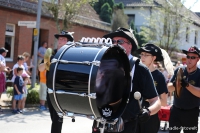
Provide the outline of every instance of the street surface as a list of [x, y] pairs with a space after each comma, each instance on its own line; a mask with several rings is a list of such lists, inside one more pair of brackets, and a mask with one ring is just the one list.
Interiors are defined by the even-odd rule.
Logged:
[[[26, 109], [28, 110], [23, 114], [12, 114], [11, 110], [9, 109], [3, 109], [4, 113], [0, 113], [0, 133], [50, 133], [50, 126], [51, 124], [50, 115], [48, 111], [41, 111], [35, 107], [31, 107]], [[76, 117], [76, 121], [73, 123], [69, 117], [64, 117], [64, 121], [62, 131], [62, 133], [91, 133], [92, 120], [82, 117]], [[159, 131], [159, 133], [168, 133], [168, 131]], [[164, 126], [164, 122], [162, 122], [160, 127]]]
[[[3, 113], [0, 112], [0, 133], [50, 133], [51, 123], [50, 115], [49, 111], [41, 111], [36, 107], [40, 105], [27, 105], [26, 112], [22, 114], [12, 114], [11, 109], [10, 110], [11, 105], [10, 100], [11, 102], [11, 96], [9, 99], [5, 93], [3, 93], [1, 98], [0, 103], [3, 107]], [[64, 117], [64, 121], [62, 131], [62, 133], [91, 133], [91, 129], [93, 121], [87, 118], [83, 117], [76, 117], [75, 122], [72, 122], [70, 117]], [[168, 133], [168, 131], [163, 131], [161, 130], [157, 133]], [[164, 127], [164, 121], [161, 121], [161, 128]], [[168, 101], [170, 104], [172, 99]], [[200, 128], [200, 123], [199, 126]]]

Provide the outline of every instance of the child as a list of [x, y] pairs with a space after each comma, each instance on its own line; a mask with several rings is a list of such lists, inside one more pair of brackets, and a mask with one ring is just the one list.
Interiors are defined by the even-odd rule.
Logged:
[[[22, 67], [18, 67], [17, 70], [17, 74], [14, 81], [14, 95], [12, 107], [13, 108], [13, 112], [14, 114], [18, 113], [22, 113], [21, 109], [20, 111], [22, 104], [23, 95], [23, 91], [22, 89], [24, 85], [24, 82], [21, 76], [23, 72], [23, 68]], [[16, 101], [18, 101], [18, 109], [16, 109]]]
[[41, 111], [46, 110], [47, 110], [45, 106], [46, 97], [47, 95], [46, 96], [47, 92], [46, 79], [46, 70], [42, 71], [40, 73], [40, 88], [39, 93], [40, 103], [40, 107], [39, 107]]
[[26, 74], [22, 74], [23, 82], [24, 80], [24, 85], [22, 89], [23, 93], [22, 105], [21, 103], [22, 107], [21, 105], [21, 111], [23, 114], [24, 110], [25, 104], [28, 92], [27, 90], [27, 86], [25, 85], [30, 84], [31, 81], [30, 80]]
[[32, 66], [28, 66], [27, 63], [28, 59], [29, 61], [30, 55], [30, 54], [26, 52], [25, 51], [22, 55], [24, 56], [24, 63], [23, 64], [26, 72], [30, 77], [31, 75], [31, 71], [30, 73], [29, 69], [32, 68]]

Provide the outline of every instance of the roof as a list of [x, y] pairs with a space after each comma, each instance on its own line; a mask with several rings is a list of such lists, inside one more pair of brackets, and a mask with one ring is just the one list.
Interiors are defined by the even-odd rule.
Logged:
[[158, 3], [154, 2], [155, 3], [151, 4], [144, 2], [141, 0], [115, 0], [115, 3], [119, 3], [122, 2], [123, 3], [125, 7], [149, 7], [158, 5]]
[[[87, 3], [88, 4], [82, 5], [81, 9], [76, 17], [74, 17], [73, 22], [78, 23], [82, 25], [86, 25], [95, 28], [108, 31], [111, 31], [111, 24], [101, 21], [98, 14], [96, 14], [96, 11]], [[35, 2], [30, 2], [30, 0], [0, 0], [0, 7], [8, 8], [11, 9], [26, 12], [30, 13], [37, 14], [37, 10], [38, 4]], [[47, 7], [43, 6], [42, 7], [41, 15], [43, 16], [52, 18], [54, 16], [45, 8]]]
[[200, 12], [196, 12], [194, 13], [200, 17]]
[[80, 24], [94, 27], [99, 29], [103, 29], [107, 31], [111, 31], [111, 24], [109, 23], [103, 22], [100, 18], [99, 16], [93, 8], [94, 7], [89, 6], [91, 5], [87, 3], [87, 4], [82, 5], [82, 6], [79, 11], [77, 15], [71, 20], [74, 22]]

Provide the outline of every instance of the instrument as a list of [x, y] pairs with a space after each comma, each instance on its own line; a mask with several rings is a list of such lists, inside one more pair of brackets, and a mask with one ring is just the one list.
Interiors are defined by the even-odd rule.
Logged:
[[175, 95], [178, 99], [181, 95], [182, 87], [181, 85], [181, 81], [183, 77], [183, 69], [180, 67], [177, 72], [175, 83]]
[[99, 122], [104, 123], [104, 127], [106, 123], [116, 123], [118, 119], [121, 115], [125, 109], [128, 102], [131, 89], [131, 81], [129, 60], [123, 47], [116, 45], [108, 44], [103, 41], [103, 43], [85, 43], [75, 42], [68, 43], [59, 49], [51, 61], [50, 69], [47, 81], [48, 93], [52, 104], [54, 108], [57, 112], [60, 117], [62, 117], [66, 115], [72, 118], [72, 121], [74, 121], [75, 116], [85, 116], [88, 118], [94, 119]]
[[48, 48], [45, 53], [44, 56], [45, 69], [49, 71], [50, 63], [51, 65], [50, 59], [53, 53], [53, 52], [52, 48]]

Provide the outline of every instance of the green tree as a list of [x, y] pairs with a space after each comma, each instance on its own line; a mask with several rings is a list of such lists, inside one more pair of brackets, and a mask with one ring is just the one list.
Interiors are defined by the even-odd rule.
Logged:
[[114, 11], [115, 10], [120, 9], [124, 9], [124, 6], [122, 2], [117, 4], [115, 4], [114, 0], [100, 0], [96, 2], [94, 1], [96, 0], [93, 0], [93, 2], [91, 4], [97, 13], [98, 15], [99, 13], [100, 17], [103, 21], [110, 22], [111, 22], [112, 15]]
[[112, 10], [109, 4], [107, 3], [106, 3], [101, 7], [100, 18], [106, 22], [111, 23], [111, 18]]
[[134, 36], [135, 34], [136, 39], [138, 42], [139, 47], [143, 46], [143, 44], [147, 43], [147, 42], [142, 34], [141, 36], [137, 29], [136, 27], [135, 29], [134, 21], [132, 20], [130, 24], [130, 27], [133, 31]]
[[72, 18], [78, 13], [84, 3], [85, 4], [90, 1], [88, 0], [62, 0], [58, 2], [58, 0], [51, 0], [47, 3], [43, 3], [46, 8], [51, 12], [56, 23], [57, 29], [60, 32], [63, 28], [63, 30], [67, 30], [70, 27]]
[[101, 12], [101, 9], [104, 4], [108, 3], [111, 8], [112, 9], [114, 5], [114, 0], [100, 0], [98, 1], [93, 4], [95, 6], [93, 6], [95, 10], [97, 13], [98, 14], [102, 13]]
[[112, 19], [112, 23], [111, 28], [112, 26], [112, 31], [116, 31], [118, 27], [129, 28], [128, 23], [128, 16], [124, 14], [124, 11], [120, 9], [116, 10], [114, 10]]
[[[191, 31], [186, 31], [187, 27], [191, 24], [190, 11], [186, 9], [182, 3], [178, 0], [174, 0], [172, 1], [162, 1], [162, 3], [158, 3], [161, 5], [159, 6], [153, 6], [152, 8], [152, 12], [150, 16], [145, 18], [147, 21], [146, 26], [142, 27], [142, 29], [141, 33], [144, 37], [147, 42], [152, 42], [164, 49], [171, 55], [172, 51], [177, 50], [178, 43], [185, 39], [185, 35], [184, 37], [180, 36], [188, 34]], [[147, 2], [151, 3], [151, 0], [147, 0]]]
[[114, 8], [114, 10], [119, 9], [124, 9], [124, 4], [122, 2], [114, 4], [113, 10]]

